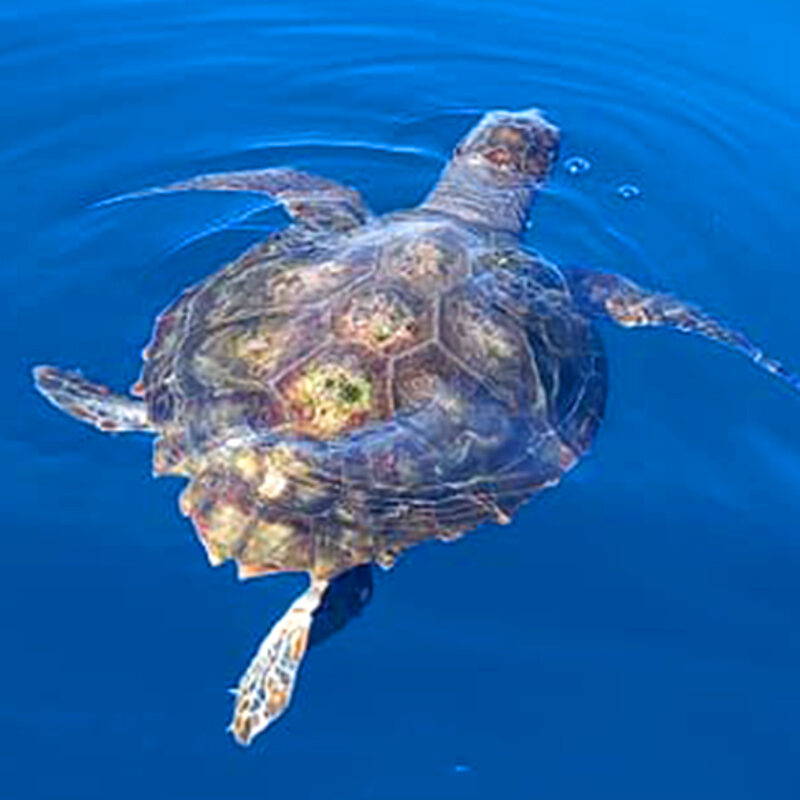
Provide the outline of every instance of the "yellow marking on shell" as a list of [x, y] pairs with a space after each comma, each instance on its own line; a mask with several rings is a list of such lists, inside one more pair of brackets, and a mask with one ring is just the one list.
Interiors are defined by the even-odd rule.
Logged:
[[511, 357], [515, 354], [515, 349], [514, 343], [505, 331], [496, 326], [491, 326], [491, 329], [484, 332], [487, 354], [492, 357], [501, 360]]
[[257, 491], [258, 495], [263, 498], [269, 500], [274, 500], [281, 496], [287, 488], [288, 482], [286, 476], [276, 470], [268, 470], [265, 474], [263, 479], [259, 485]]
[[204, 527], [203, 536], [219, 547], [226, 549], [237, 543], [244, 533], [251, 520], [251, 515], [243, 511], [236, 505], [224, 502], [215, 505], [209, 513], [207, 523]]
[[298, 427], [301, 431], [324, 439], [330, 438], [363, 420], [371, 408], [373, 391], [369, 378], [340, 364], [322, 364], [297, 377], [289, 387], [286, 393], [289, 402], [300, 418]]
[[293, 527], [289, 524], [281, 522], [260, 522], [253, 528], [253, 537], [261, 542], [276, 546], [286, 543], [295, 533]]
[[260, 495], [268, 499], [275, 499], [285, 492], [291, 478], [302, 479], [309, 474], [309, 466], [299, 458], [291, 448], [282, 444], [271, 449], [265, 459], [265, 471], [263, 479], [258, 491]]
[[267, 500], [274, 500], [281, 496], [287, 489], [291, 478], [302, 478], [308, 475], [309, 471], [308, 465], [298, 458], [289, 446], [282, 444], [269, 450], [263, 457], [263, 474], [260, 482], [256, 490], [259, 496]]
[[279, 445], [266, 451], [249, 448], [243, 448], [235, 452], [229, 460], [233, 468], [254, 490], [261, 499], [269, 501], [279, 498], [288, 488], [292, 477], [301, 477], [308, 474], [308, 466], [295, 456], [291, 449], [285, 445]]
[[262, 469], [262, 462], [257, 453], [248, 447], [235, 452], [232, 459], [232, 464], [234, 468], [246, 481], [251, 482], [255, 481], [261, 473]]

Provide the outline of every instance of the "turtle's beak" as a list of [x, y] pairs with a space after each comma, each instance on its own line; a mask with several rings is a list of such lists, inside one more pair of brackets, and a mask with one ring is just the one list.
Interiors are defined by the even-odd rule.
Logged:
[[499, 178], [532, 179], [537, 182], [544, 179], [558, 154], [559, 136], [558, 129], [547, 121], [537, 109], [531, 109], [518, 112], [494, 111], [487, 114], [481, 121], [462, 141], [456, 149], [456, 158], [468, 159], [470, 163], [483, 166]]

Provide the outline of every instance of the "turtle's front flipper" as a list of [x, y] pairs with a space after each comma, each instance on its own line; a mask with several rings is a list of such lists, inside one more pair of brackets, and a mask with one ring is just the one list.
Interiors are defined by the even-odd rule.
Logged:
[[33, 371], [36, 388], [48, 401], [66, 413], [105, 432], [151, 431], [145, 402], [128, 397], [112, 393], [107, 387], [90, 382], [77, 372], [71, 372], [48, 366], [38, 366]]
[[187, 191], [214, 191], [243, 192], [267, 195], [281, 204], [292, 217], [315, 229], [349, 230], [364, 223], [371, 215], [359, 192], [329, 179], [287, 168], [269, 168], [265, 169], [200, 175], [164, 186], [150, 188], [105, 200], [101, 205], [156, 195]]
[[783, 380], [800, 393], [800, 377], [778, 361], [768, 356], [742, 333], [694, 305], [686, 303], [670, 295], [646, 289], [619, 275], [579, 268], [564, 270], [576, 304], [588, 314], [613, 321], [624, 327], [661, 326], [702, 336], [727, 346], [747, 357], [761, 368]]
[[314, 579], [306, 592], [297, 599], [264, 639], [235, 691], [236, 703], [230, 730], [239, 744], [246, 745], [285, 711], [289, 704], [300, 665], [308, 646], [318, 644], [343, 627], [349, 620], [358, 615], [371, 598], [373, 585], [371, 565], [360, 565], [337, 577], [330, 582]]

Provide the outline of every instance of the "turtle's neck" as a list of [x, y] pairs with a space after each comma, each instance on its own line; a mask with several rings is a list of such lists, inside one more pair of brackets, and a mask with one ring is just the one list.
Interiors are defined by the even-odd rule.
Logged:
[[453, 161], [445, 168], [434, 188], [420, 206], [420, 210], [441, 212], [454, 216], [468, 223], [510, 233], [517, 236], [521, 233], [534, 199], [536, 186], [532, 181], [518, 182], [505, 186], [489, 180], [474, 166]]

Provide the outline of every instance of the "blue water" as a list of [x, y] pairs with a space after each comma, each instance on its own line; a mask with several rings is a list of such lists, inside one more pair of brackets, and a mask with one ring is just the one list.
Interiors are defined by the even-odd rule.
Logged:
[[0, 797], [4, 800], [339, 798], [541, 798], [545, 800], [772, 799], [800, 797], [800, 398], [735, 356], [677, 334], [605, 330], [613, 378], [607, 417], [592, 454], [559, 488], [525, 507], [509, 528], [488, 527], [456, 544], [419, 547], [379, 579], [373, 604], [357, 622], [310, 654], [291, 713], [246, 751], [225, 735], [233, 686], [263, 633], [303, 584], [295, 575], [239, 584], [229, 566], [212, 571], [175, 503], [179, 480], [152, 481], [145, 437], [105, 437], [60, 415], [31, 391], [28, 367], [39, 362], [76, 366], [120, 389], [134, 381], [153, 317], [183, 287], [214, 269], [282, 220], [275, 210], [212, 233], [259, 204], [253, 197], [188, 195], [92, 209], [104, 197], [204, 171], [291, 164], [359, 185], [378, 212], [416, 203], [440, 169], [453, 142], [486, 108], [540, 106], [563, 128], [563, 158], [526, 238], [555, 260], [598, 265], [683, 294], [742, 324], [774, 354], [800, 367], [798, 235], [800, 98], [797, 6], [785, 0], [610, 0], [314, 2], [127, 0], [6, 0], [0, 8], [0, 139], [2, 267], [0, 462], [3, 468], [2, 655], [0, 662]]

